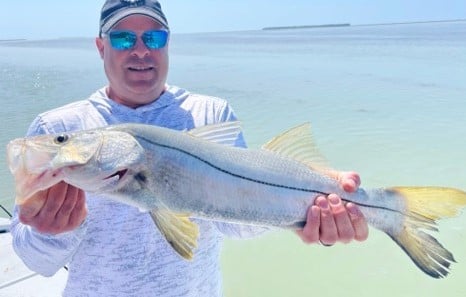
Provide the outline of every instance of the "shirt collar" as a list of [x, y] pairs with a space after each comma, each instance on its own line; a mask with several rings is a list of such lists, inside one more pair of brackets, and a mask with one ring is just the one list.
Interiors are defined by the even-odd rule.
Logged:
[[131, 108], [122, 104], [116, 102], [107, 96], [106, 87], [100, 89], [90, 97], [90, 100], [103, 105], [107, 108], [115, 112], [122, 112], [132, 114], [136, 114], [145, 112], [165, 107], [172, 104], [176, 100], [178, 96], [184, 92], [177, 87], [167, 85], [165, 90], [159, 98], [148, 104], [135, 108]]

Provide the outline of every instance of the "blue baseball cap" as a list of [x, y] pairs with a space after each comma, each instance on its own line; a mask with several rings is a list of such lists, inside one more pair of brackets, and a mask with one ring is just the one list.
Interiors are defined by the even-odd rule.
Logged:
[[141, 14], [152, 18], [167, 29], [169, 29], [167, 20], [158, 1], [154, 0], [106, 0], [101, 10], [100, 27], [99, 35], [106, 33], [117, 23], [125, 17], [135, 14]]

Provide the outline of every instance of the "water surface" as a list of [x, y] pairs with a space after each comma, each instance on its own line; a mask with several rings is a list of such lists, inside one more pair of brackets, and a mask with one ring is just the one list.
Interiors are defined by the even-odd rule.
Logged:
[[[466, 157], [465, 150], [466, 128], [466, 22], [448, 23], [292, 30], [189, 34], [174, 34], [171, 38], [169, 83], [179, 85], [192, 91], [227, 98], [243, 123], [246, 137], [251, 147], [258, 147], [276, 134], [302, 122], [311, 122], [316, 141], [334, 168], [359, 171], [364, 187], [399, 185], [437, 185], [455, 187], [466, 190]], [[466, 214], [458, 218], [441, 223], [439, 240], [453, 252], [458, 262], [447, 280], [434, 280], [420, 272], [396, 244], [383, 234], [372, 228], [369, 240], [361, 244], [337, 245], [331, 248], [305, 245], [291, 232], [274, 232], [258, 239], [226, 242], [222, 258], [226, 296], [305, 296], [466, 296]], [[101, 61], [91, 38], [77, 39], [0, 42], [0, 115], [4, 123], [0, 128], [1, 155], [8, 140], [24, 135], [29, 124], [38, 113], [86, 97], [106, 83]], [[14, 194], [13, 183], [4, 159], [0, 157], [0, 202], [11, 209]]]

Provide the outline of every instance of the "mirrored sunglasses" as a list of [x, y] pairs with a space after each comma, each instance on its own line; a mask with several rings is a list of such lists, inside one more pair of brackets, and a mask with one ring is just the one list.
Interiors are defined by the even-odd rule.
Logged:
[[[127, 30], [113, 30], [106, 34], [105, 35], [109, 38], [112, 48], [119, 50], [128, 50], [134, 47], [137, 41], [137, 35], [135, 32]], [[141, 38], [146, 47], [150, 49], [160, 49], [166, 46], [168, 38], [169, 32], [165, 30], [151, 30], [143, 32]]]

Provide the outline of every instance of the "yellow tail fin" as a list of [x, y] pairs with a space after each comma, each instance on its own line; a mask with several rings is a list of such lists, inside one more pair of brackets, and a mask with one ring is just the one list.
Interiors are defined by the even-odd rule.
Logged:
[[402, 231], [398, 234], [388, 234], [411, 258], [419, 268], [429, 275], [435, 278], [441, 278], [447, 276], [451, 262], [455, 262], [453, 255], [446, 249], [432, 236], [422, 230], [437, 231], [436, 223], [439, 219], [453, 217], [459, 214], [461, 210], [466, 204], [466, 193], [460, 190], [450, 188], [432, 187], [398, 187], [387, 189], [399, 194], [406, 201], [406, 217]]

